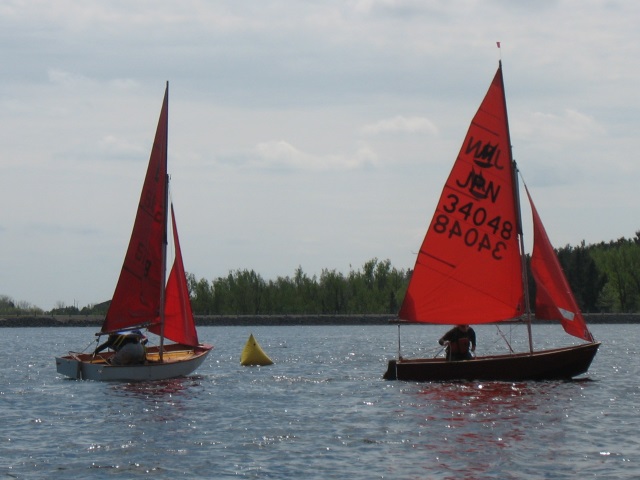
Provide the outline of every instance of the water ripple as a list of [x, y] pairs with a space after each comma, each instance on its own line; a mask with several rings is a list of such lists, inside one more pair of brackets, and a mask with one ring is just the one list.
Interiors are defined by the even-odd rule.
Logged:
[[[472, 382], [419, 384], [381, 381], [387, 358], [394, 356], [397, 343], [396, 327], [260, 327], [252, 330], [276, 364], [268, 367], [243, 368], [238, 359], [250, 330], [238, 327], [204, 327], [200, 336], [217, 347], [195, 377], [158, 382], [122, 384], [67, 380], [56, 375], [52, 356], [84, 344], [94, 333], [89, 328], [3, 329], [6, 342], [0, 350], [0, 410], [4, 427], [0, 436], [0, 473], [7, 478], [167, 478], [188, 476], [194, 478], [318, 479], [335, 478], [370, 479], [509, 479], [640, 478], [638, 427], [640, 387], [637, 382], [640, 366], [629, 359], [639, 353], [634, 341], [640, 325], [595, 326], [594, 334], [604, 342], [587, 379], [569, 382]], [[407, 350], [431, 349], [442, 331], [434, 326], [413, 329]], [[556, 330], [550, 326], [537, 335], [540, 342], [552, 344]], [[478, 327], [479, 338], [490, 348], [491, 330]], [[28, 338], [33, 348], [20, 348], [22, 338]]]

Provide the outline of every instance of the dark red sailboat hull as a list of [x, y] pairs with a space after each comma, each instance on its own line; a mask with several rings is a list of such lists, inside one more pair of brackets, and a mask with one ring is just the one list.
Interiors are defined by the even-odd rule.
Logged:
[[442, 358], [390, 360], [387, 371], [382, 378], [388, 380], [431, 381], [472, 380], [499, 381], [551, 380], [567, 380], [587, 372], [600, 344], [595, 342], [581, 345], [529, 353], [481, 357], [466, 361], [448, 361]]

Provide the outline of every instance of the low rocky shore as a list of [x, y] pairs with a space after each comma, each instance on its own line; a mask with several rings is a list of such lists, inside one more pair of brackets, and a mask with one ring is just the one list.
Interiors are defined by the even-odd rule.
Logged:
[[[197, 326], [299, 326], [322, 325], [385, 325], [396, 318], [392, 315], [384, 314], [360, 315], [239, 315], [235, 316], [221, 315], [195, 316]], [[105, 318], [100, 315], [87, 316], [79, 315], [43, 315], [39, 316], [24, 316], [0, 317], [0, 327], [53, 327], [100, 326]], [[632, 314], [584, 314], [588, 324], [625, 324], [640, 323], [640, 313]]]

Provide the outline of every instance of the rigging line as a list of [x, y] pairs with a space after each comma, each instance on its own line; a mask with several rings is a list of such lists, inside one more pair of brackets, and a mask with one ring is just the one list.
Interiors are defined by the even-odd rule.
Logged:
[[[94, 342], [97, 344], [99, 343], [99, 337], [98, 335], [94, 341], [93, 340], [89, 342], [89, 344], [79, 353], [84, 353], [91, 347]], [[95, 351], [95, 348], [94, 349]]]
[[509, 341], [506, 337], [506, 336], [501, 330], [499, 326], [500, 325], [496, 325], [497, 330], [499, 334], [503, 339], [508, 347], [511, 353], [515, 353]]

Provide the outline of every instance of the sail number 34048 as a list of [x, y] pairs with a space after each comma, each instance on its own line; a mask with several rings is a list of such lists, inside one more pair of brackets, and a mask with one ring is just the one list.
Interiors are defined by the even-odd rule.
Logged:
[[[501, 216], [490, 216], [485, 208], [476, 206], [473, 202], [461, 203], [459, 197], [453, 193], [446, 197], [449, 202], [442, 205], [444, 213], [437, 214], [433, 226], [434, 231], [439, 234], [447, 234], [449, 238], [458, 237], [464, 241], [465, 245], [471, 248], [475, 248], [479, 251], [488, 250], [496, 260], [501, 260], [503, 252], [507, 249], [508, 242], [513, 238], [514, 230], [512, 222], [503, 220]], [[449, 215], [457, 212], [464, 219], [463, 223], [456, 219], [452, 219]], [[493, 233], [491, 238], [487, 230]], [[479, 226], [485, 231], [479, 231]]]

